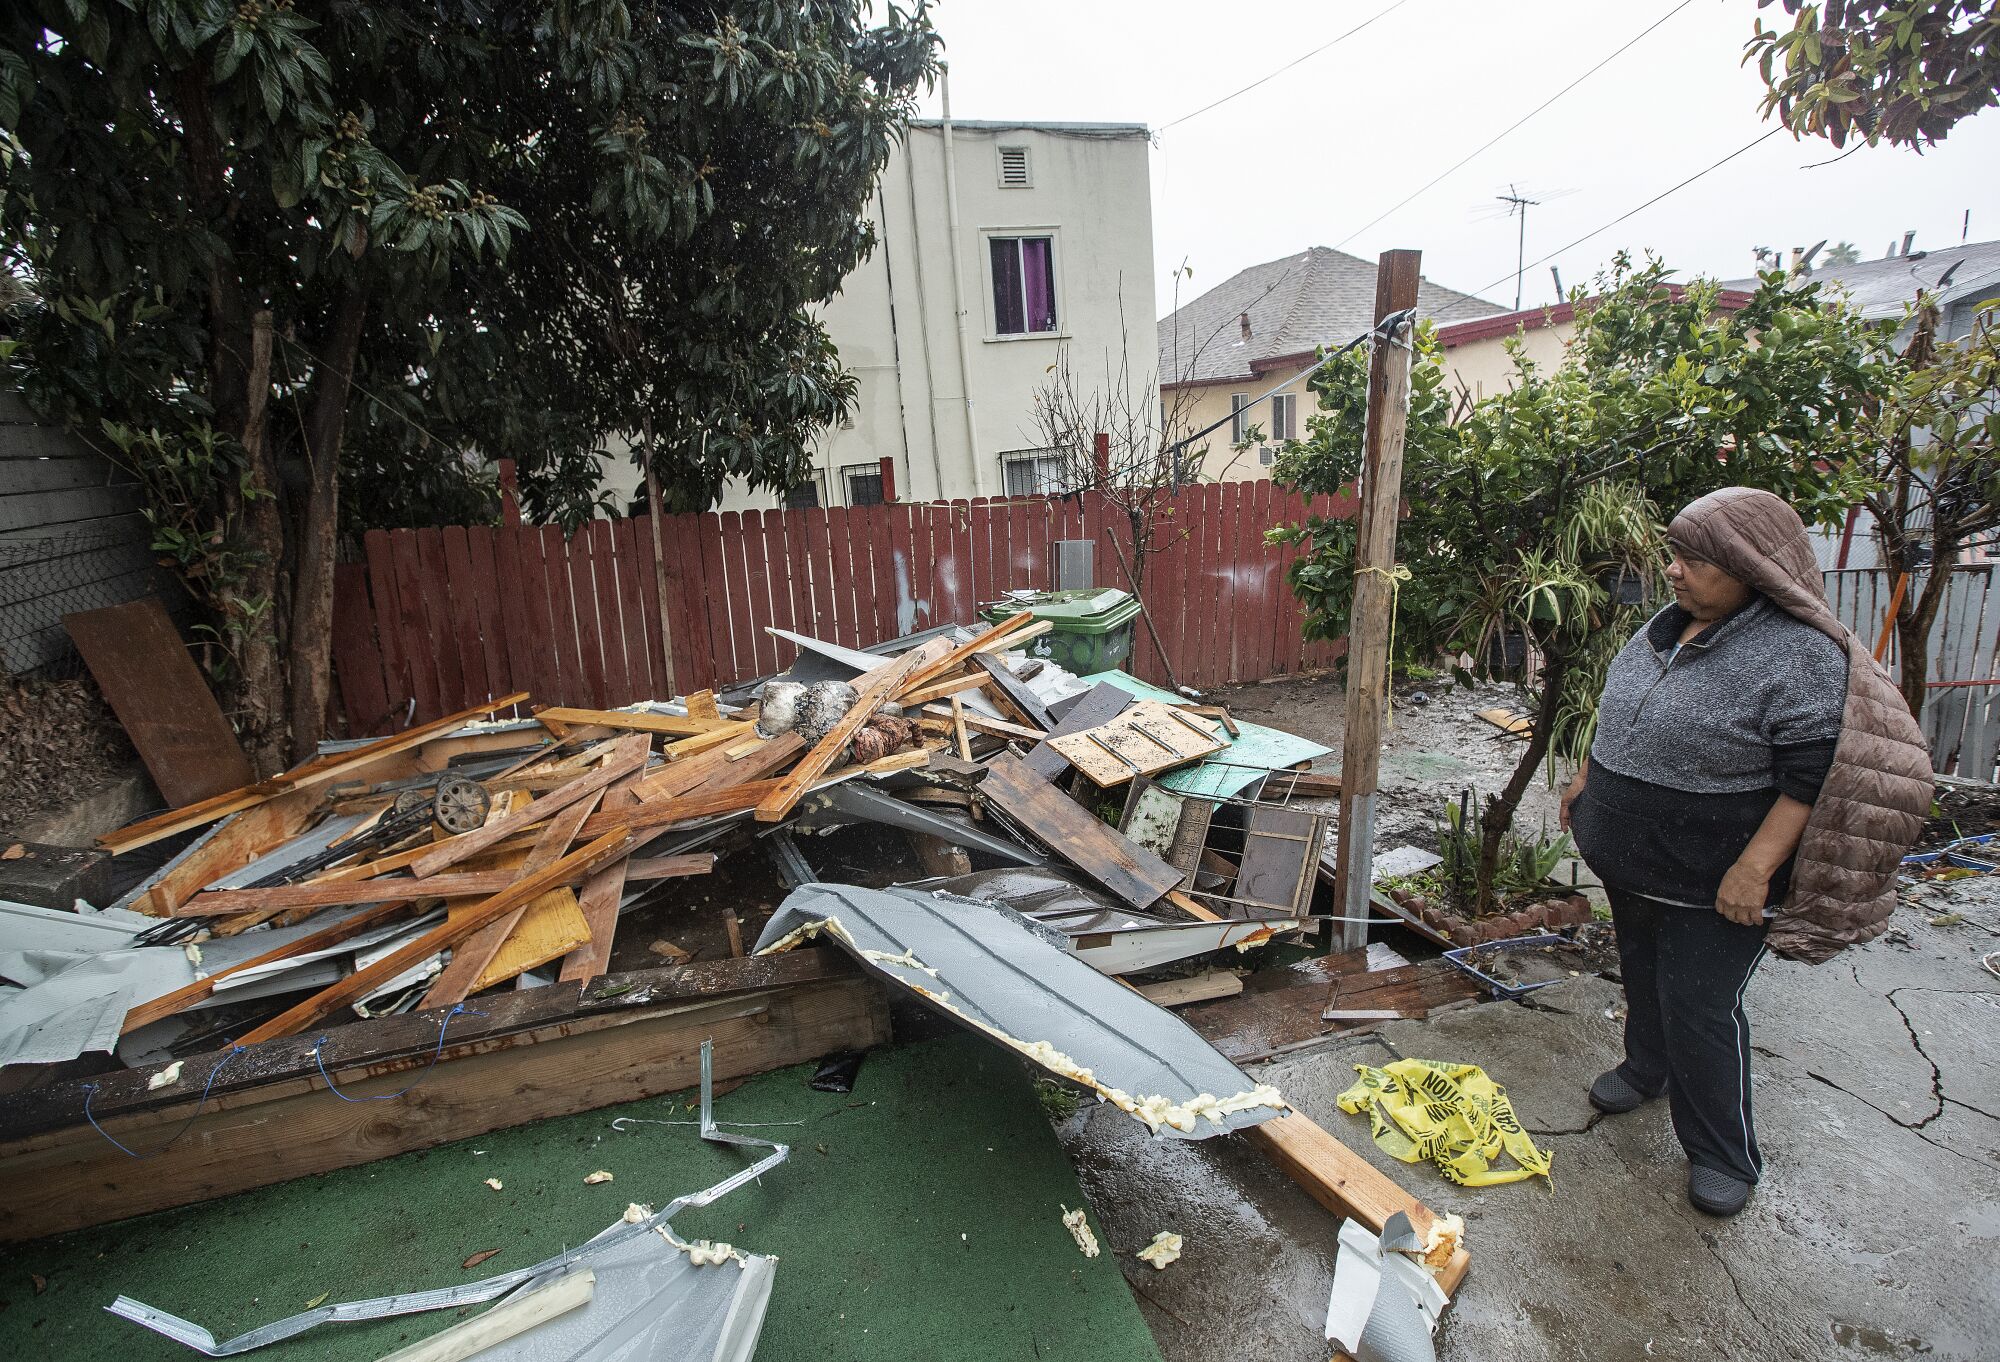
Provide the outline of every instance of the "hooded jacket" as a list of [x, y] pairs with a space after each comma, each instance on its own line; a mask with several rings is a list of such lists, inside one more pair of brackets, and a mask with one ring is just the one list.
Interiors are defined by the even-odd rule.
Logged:
[[1929, 748], [1894, 682], [1861, 641], [1840, 623], [1825, 599], [1822, 577], [1803, 523], [1786, 501], [1760, 490], [1732, 486], [1702, 497], [1685, 508], [1668, 528], [1670, 538], [1762, 594], [1779, 609], [1820, 631], [1846, 649], [1849, 682], [1833, 761], [1796, 852], [1790, 891], [1770, 924], [1768, 947], [1790, 958], [1816, 963], [1880, 933], [1895, 903], [1895, 879], [1902, 856], [1916, 843], [1935, 792]]

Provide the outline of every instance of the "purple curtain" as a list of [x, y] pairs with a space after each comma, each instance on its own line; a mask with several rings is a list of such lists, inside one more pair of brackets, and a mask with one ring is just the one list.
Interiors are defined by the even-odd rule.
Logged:
[[1032, 332], [1047, 332], [1056, 330], [1055, 304], [1052, 265], [1052, 241], [1047, 238], [1023, 238], [1020, 243], [1026, 314], [1026, 330]]
[[995, 330], [998, 335], [1020, 334], [1028, 329], [1023, 309], [1021, 280], [1020, 241], [1012, 238], [994, 238], [990, 242], [995, 311]]

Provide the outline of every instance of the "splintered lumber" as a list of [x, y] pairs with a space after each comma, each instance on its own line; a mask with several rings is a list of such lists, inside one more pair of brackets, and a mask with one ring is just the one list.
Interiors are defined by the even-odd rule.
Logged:
[[1532, 736], [1534, 724], [1532, 717], [1522, 712], [1500, 707], [1475, 711], [1475, 716], [1511, 736]]
[[1006, 707], [1014, 710], [1022, 721], [1046, 732], [1055, 729], [1057, 725], [1042, 703], [1012, 671], [995, 656], [981, 653], [973, 658], [973, 663], [988, 673]]
[[684, 704], [690, 717], [718, 723], [722, 721], [712, 690], [704, 689], [695, 692], [685, 697]]
[[168, 916], [213, 880], [248, 865], [258, 857], [298, 835], [311, 822], [321, 798], [311, 790], [284, 793], [254, 807], [243, 810], [207, 834], [162, 872], [155, 884], [132, 903], [133, 910], [155, 916]]
[[[566, 886], [557, 886], [483, 928], [453, 948], [451, 958], [418, 1005], [422, 1008], [453, 1005], [498, 978], [489, 978], [489, 972], [503, 979], [574, 947], [573, 939], [508, 973], [493, 969], [503, 947], [511, 944], [517, 930], [523, 926], [530, 911], [562, 895], [571, 914], [575, 917], [575, 897]], [[513, 878], [541, 870], [565, 854], [578, 829], [595, 809], [600, 795], [594, 791], [589, 797], [555, 815], [513, 873]]]
[[935, 705], [924, 710], [925, 716], [933, 716], [955, 727], [960, 725], [973, 732], [1031, 742], [1039, 742], [1050, 735], [1036, 729], [964, 710], [961, 704], [954, 704], [948, 714], [941, 714]]
[[324, 785], [379, 758], [401, 752], [529, 698], [522, 691], [348, 751], [317, 757], [281, 775], [134, 824], [98, 838], [98, 843], [115, 856], [265, 802], [283, 793]]
[[[900, 693], [894, 698], [901, 699], [967, 664], [972, 657], [1020, 633], [1033, 617], [1029, 612], [1020, 612], [965, 643], [952, 647], [924, 664], [900, 683]], [[860, 689], [860, 679], [855, 684]]]
[[62, 616], [62, 622], [165, 801], [176, 809], [246, 786], [256, 773], [157, 595], [121, 604]]
[[410, 872], [420, 879], [446, 868], [548, 818], [642, 768], [646, 760], [644, 752], [617, 754], [595, 773], [577, 778], [560, 789], [531, 802], [527, 807], [491, 821], [474, 831], [451, 837], [411, 863]]
[[220, 981], [244, 970], [324, 949], [355, 937], [410, 910], [410, 900], [382, 904], [369, 908], [323, 930], [225, 968], [129, 1010], [121, 1026], [121, 1034], [127, 1034], [146, 1024], [177, 1013], [212, 995]]
[[986, 800], [1084, 874], [1134, 908], [1146, 908], [1177, 887], [1183, 875], [1158, 856], [1110, 828], [1010, 754], [1004, 754], [989, 763], [980, 791]]
[[337, 1011], [352, 1005], [414, 965], [451, 946], [555, 886], [562, 884], [580, 870], [589, 871], [629, 852], [634, 839], [628, 831], [611, 832], [536, 873], [523, 876], [516, 884], [455, 920], [450, 920], [239, 1037], [237, 1044], [249, 1044], [292, 1034]]
[[[1406, 1212], [1419, 1239], [1426, 1235], [1437, 1217], [1428, 1207], [1302, 1113], [1294, 1111], [1241, 1132], [1314, 1199], [1339, 1219], [1353, 1218], [1379, 1234], [1389, 1217], [1398, 1211]], [[1438, 1275], [1439, 1286], [1449, 1295], [1455, 1292], [1470, 1262], [1462, 1247]]]
[[546, 723], [551, 720], [569, 726], [595, 725], [619, 730], [684, 737], [705, 734], [726, 723], [719, 715], [708, 718], [639, 712], [585, 709], [552, 705], [537, 711], [535, 717]]
[[[252, 1046], [212, 1074], [220, 1053], [187, 1062], [179, 1082], [149, 1089], [162, 1065], [56, 1081], [0, 1098], [0, 1241], [15, 1242], [214, 1198], [476, 1136], [493, 1130], [687, 1089], [698, 1081], [700, 1042], [712, 1038], [714, 1076], [720, 1082], [888, 1041], [889, 1026], [883, 990], [835, 950], [810, 947], [778, 956], [696, 962], [613, 975], [581, 994], [574, 984], [496, 994], [448, 1021], [443, 1010], [379, 1017], [312, 1032]], [[135, 1161], [83, 1120], [84, 1083], [92, 1084], [92, 1113], [104, 1130], [134, 1149], [159, 1152]], [[328, 1096], [321, 1066], [343, 1092], [366, 1101], [342, 1102]], [[183, 1138], [167, 1139], [194, 1118]]]
[[816, 779], [837, 761], [854, 735], [933, 655], [941, 641], [936, 640], [857, 678], [858, 699], [836, 724], [755, 807], [755, 819], [760, 822], [776, 822], [786, 817]]
[[677, 762], [714, 748], [731, 746], [740, 740], [755, 735], [755, 720], [746, 718], [729, 721], [698, 735], [677, 740], [663, 746], [663, 753], [669, 762]]
[[296, 908], [319, 908], [369, 903], [410, 902], [424, 899], [482, 897], [505, 890], [519, 875], [511, 871], [481, 871], [437, 876], [424, 880], [397, 878], [318, 882], [253, 889], [209, 890], [199, 894], [172, 914], [177, 917], [212, 917], [267, 910], [273, 913]]
[[[633, 859], [628, 856], [603, 867], [589, 876], [575, 902], [576, 914], [583, 927], [583, 939], [568, 947], [559, 975], [559, 981], [586, 984], [608, 968], [620, 905]], [[641, 776], [634, 773], [613, 786], [606, 799], [606, 808], [621, 812], [635, 806]]]
[[[1052, 631], [1055, 626], [1053, 621], [1037, 619], [1034, 623], [1003, 638], [995, 638], [991, 632], [975, 640], [973, 651], [982, 654], [1012, 651]], [[1009, 620], [1023, 618], [1018, 613]]]
[[990, 678], [981, 671], [936, 681], [916, 690], [909, 690], [899, 697], [899, 702], [907, 706], [918, 706], [949, 697], [954, 698], [964, 692], [988, 686], [991, 682]]
[[654, 857], [632, 857], [625, 863], [626, 879], [630, 881], [647, 881], [694, 876], [711, 873], [717, 860], [713, 853], [681, 853]]
[[949, 702], [953, 735], [957, 754], [961, 760], [970, 762], [973, 758], [966, 726], [966, 718], [962, 703], [955, 694]]
[[739, 744], [714, 749], [669, 764], [642, 777], [633, 788], [640, 802], [684, 795], [698, 788], [715, 788], [717, 782], [730, 784], [763, 778], [789, 763], [806, 748], [800, 735], [788, 732], [769, 739], [752, 738], [745, 741], [756, 745], [747, 752], [735, 756]]
[[[649, 801], [626, 810], [600, 811], [584, 825], [579, 836], [590, 837], [621, 826], [642, 832], [688, 821], [751, 810], [782, 786], [775, 778], [713, 789], [705, 788], [679, 798]], [[816, 789], [859, 774], [881, 774], [919, 768], [929, 763], [932, 754], [922, 748], [890, 754], [866, 765], [841, 767], [816, 779], [810, 788]]]

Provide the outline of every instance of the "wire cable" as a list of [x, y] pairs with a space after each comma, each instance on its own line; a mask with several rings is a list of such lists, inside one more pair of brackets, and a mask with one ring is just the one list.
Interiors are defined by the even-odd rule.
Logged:
[[1611, 53], [1581, 74], [1519, 119], [1392, 206], [1335, 243], [1334, 249], [1340, 248], [1424, 194], [1541, 113], [1692, 4], [1694, 0], [1681, 0], [1674, 7]]
[[91, 1109], [92, 1102], [99, 1086], [96, 1082], [85, 1083], [82, 1090], [84, 1094], [83, 1115], [93, 1129], [116, 1148], [130, 1157], [140, 1160], [148, 1159], [158, 1155], [177, 1142], [200, 1116], [208, 1101], [214, 1084], [222, 1069], [247, 1048], [239, 1044], [233, 1046], [213, 1067], [206, 1081], [199, 1101], [195, 1109], [167, 1139], [144, 1153], [134, 1151], [114, 1137], [98, 1122]]
[[1485, 303], [1491, 305], [1489, 301], [1477, 296], [1514, 278], [1516, 273], [1533, 269], [1588, 241], [1635, 216], [1699, 180], [1786, 129], [1780, 125], [1769, 129], [1747, 143], [1613, 219], [1516, 270], [1512, 270], [1456, 302], [1431, 313], [1429, 319], [1434, 322], [1454, 311], [1471, 303]]
[[1160, 126], [1155, 132], [1162, 133], [1235, 99], [1264, 84], [1287, 71], [1343, 42], [1406, 4], [1409, 0], [1396, 0], [1391, 5], [1360, 24], [1262, 77], [1187, 114]]

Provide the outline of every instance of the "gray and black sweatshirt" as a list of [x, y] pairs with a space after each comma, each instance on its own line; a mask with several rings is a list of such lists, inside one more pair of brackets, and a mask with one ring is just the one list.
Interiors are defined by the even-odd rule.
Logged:
[[[1812, 804], [1831, 764], [1845, 701], [1849, 662], [1840, 644], [1759, 596], [1683, 645], [1677, 641], [1691, 617], [1676, 604], [1664, 608], [1616, 655], [1606, 679], [1585, 789], [1571, 810], [1573, 836], [1584, 859], [1606, 884], [1672, 903], [1712, 907], [1722, 877], [1742, 852], [1781, 793]], [[1789, 886], [1790, 864], [1772, 877], [1770, 903], [1780, 902]]]

